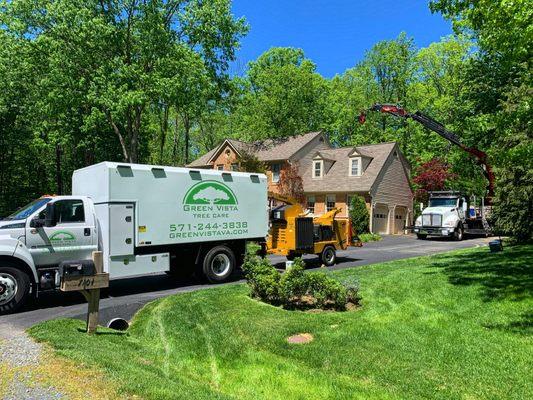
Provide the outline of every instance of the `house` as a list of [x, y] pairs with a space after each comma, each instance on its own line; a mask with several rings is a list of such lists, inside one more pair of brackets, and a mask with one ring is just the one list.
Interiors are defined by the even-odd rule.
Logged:
[[320, 215], [336, 207], [341, 209], [339, 217], [348, 218], [348, 206], [353, 195], [359, 195], [364, 198], [371, 216], [370, 223], [371, 232], [385, 234], [404, 234], [404, 227], [412, 222], [413, 208], [413, 194], [409, 182], [409, 165], [396, 143], [392, 142], [371, 145], [337, 148], [332, 147], [324, 133], [320, 132], [311, 132], [306, 134], [280, 139], [271, 139], [250, 143], [229, 139], [224, 140], [221, 144], [187, 166], [193, 168], [212, 168], [229, 171], [239, 169], [239, 158], [244, 152], [253, 154], [267, 165], [269, 190], [277, 193], [282, 170], [289, 165], [297, 165], [302, 181], [308, 209], [313, 215]]

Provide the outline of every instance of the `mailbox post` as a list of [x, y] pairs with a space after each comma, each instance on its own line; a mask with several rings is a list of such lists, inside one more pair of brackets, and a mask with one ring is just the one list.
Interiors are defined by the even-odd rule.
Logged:
[[79, 291], [84, 296], [88, 303], [87, 324], [86, 332], [90, 334], [95, 333], [98, 324], [99, 312], [100, 290], [109, 286], [109, 274], [103, 272], [103, 253], [99, 251], [92, 252], [92, 257], [94, 264], [94, 273], [90, 275], [79, 274], [67, 275], [63, 274], [61, 281], [60, 290], [64, 292]]

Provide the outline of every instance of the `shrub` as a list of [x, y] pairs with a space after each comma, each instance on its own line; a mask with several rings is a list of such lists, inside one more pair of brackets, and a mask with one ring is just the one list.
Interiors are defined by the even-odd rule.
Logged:
[[343, 280], [342, 283], [346, 289], [347, 303], [351, 303], [355, 305], [359, 305], [361, 301], [361, 297], [359, 295], [359, 288], [360, 286], [358, 281], [354, 278], [350, 277], [350, 278]]
[[347, 300], [346, 294], [346, 290], [341, 283], [328, 276], [323, 272], [314, 272], [306, 274], [306, 280], [307, 294], [311, 295], [316, 301], [316, 306], [319, 308], [327, 308], [331, 307], [340, 310], [345, 309]]
[[272, 266], [268, 260], [255, 256], [248, 255], [243, 266], [243, 270], [251, 291], [251, 296], [273, 305], [280, 305], [288, 309], [296, 309], [315, 308], [344, 310], [348, 302], [359, 305], [358, 291], [359, 287], [357, 282], [351, 282], [346, 285], [330, 277], [325, 272], [316, 272], [304, 273], [305, 265], [301, 258], [296, 258], [292, 267], [282, 275]]
[[272, 266], [268, 260], [257, 256], [251, 256], [247, 255], [246, 259], [242, 267], [243, 272], [244, 272], [249, 286], [251, 290], [251, 296], [262, 300], [271, 304], [279, 304], [279, 287], [280, 275], [278, 271]]
[[378, 241], [382, 239], [382, 237], [378, 234], [369, 233], [366, 233], [358, 235], [361, 242], [365, 243], [374, 241]]
[[353, 229], [358, 233], [356, 234], [369, 233], [369, 214], [364, 198], [360, 196], [354, 196], [351, 201], [349, 208], [349, 214]]
[[306, 294], [307, 288], [306, 277], [304, 273], [305, 265], [301, 258], [296, 258], [292, 267], [283, 273], [280, 279], [280, 287], [279, 292], [281, 301], [285, 306], [289, 306], [295, 299], [301, 299]]
[[245, 257], [254, 256], [256, 256], [261, 250], [261, 245], [260, 245], [256, 242], [251, 242], [251, 241], [246, 243], [246, 248]]

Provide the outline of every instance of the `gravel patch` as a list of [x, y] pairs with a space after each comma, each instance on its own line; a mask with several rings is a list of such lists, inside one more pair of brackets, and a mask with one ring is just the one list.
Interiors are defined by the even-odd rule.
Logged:
[[2, 390], [2, 400], [44, 400], [67, 399], [64, 395], [51, 386], [41, 386], [35, 383], [32, 377], [31, 368], [37, 366], [42, 352], [42, 345], [33, 341], [24, 331], [13, 332], [6, 338], [0, 339], [0, 362], [5, 365], [14, 372], [13, 378], [8, 387]]

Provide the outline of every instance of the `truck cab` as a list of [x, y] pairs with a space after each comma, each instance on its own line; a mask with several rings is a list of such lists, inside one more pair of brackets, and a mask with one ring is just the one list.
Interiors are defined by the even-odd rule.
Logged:
[[44, 196], [33, 201], [0, 221], [0, 312], [10, 311], [32, 293], [56, 289], [59, 285], [58, 267], [63, 260], [81, 260], [90, 259], [92, 254], [98, 247], [98, 232], [93, 202], [86, 196]]
[[477, 213], [474, 207], [470, 206], [468, 197], [458, 192], [450, 191], [440, 191], [438, 192], [430, 192], [428, 206], [423, 210], [421, 215], [416, 219], [413, 231], [417, 235], [418, 239], [425, 239], [429, 236], [435, 236], [450, 237], [456, 240], [462, 240], [465, 234], [482, 235], [490, 235], [490, 228], [485, 218], [484, 207], [481, 207], [481, 213]]
[[439, 236], [452, 237], [457, 240], [462, 240], [464, 233], [463, 223], [468, 213], [468, 204], [465, 196], [455, 192], [431, 192], [430, 194], [428, 207], [423, 210], [421, 215], [416, 219], [415, 224], [414, 231], [419, 239], [425, 239], [428, 235]]

